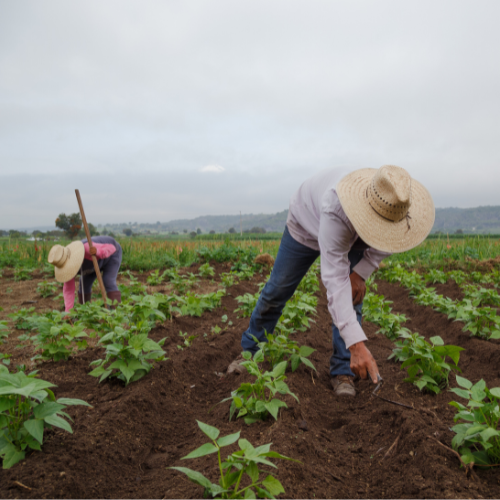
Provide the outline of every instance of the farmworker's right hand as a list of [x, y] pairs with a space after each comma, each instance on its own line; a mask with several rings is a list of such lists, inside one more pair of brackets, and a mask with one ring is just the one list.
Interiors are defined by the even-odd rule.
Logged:
[[349, 348], [351, 355], [350, 369], [362, 379], [368, 379], [368, 374], [374, 384], [378, 383], [379, 371], [375, 360], [370, 352], [362, 341], [352, 345]]

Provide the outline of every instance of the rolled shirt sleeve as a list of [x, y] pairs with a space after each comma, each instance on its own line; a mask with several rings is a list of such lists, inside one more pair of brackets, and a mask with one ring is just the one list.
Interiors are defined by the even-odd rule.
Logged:
[[328, 308], [334, 322], [338, 328], [347, 348], [356, 343], [368, 340], [357, 320], [352, 301], [352, 290], [350, 280], [350, 267], [348, 255], [353, 239], [357, 236], [354, 232], [338, 214], [330, 212], [321, 212], [318, 239], [321, 255], [321, 272], [322, 280], [327, 290]]
[[364, 251], [364, 255], [363, 257], [356, 266], [354, 266], [353, 270], [366, 281], [370, 277], [372, 273], [378, 269], [380, 264], [383, 259], [391, 255], [391, 253], [384, 252], [371, 248], [369, 248]]

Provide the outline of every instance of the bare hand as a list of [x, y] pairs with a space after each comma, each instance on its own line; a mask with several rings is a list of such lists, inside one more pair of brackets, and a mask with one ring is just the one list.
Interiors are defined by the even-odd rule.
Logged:
[[378, 381], [379, 375], [379, 371], [375, 360], [363, 342], [358, 342], [358, 343], [351, 345], [349, 349], [351, 354], [351, 358], [350, 367], [352, 371], [362, 379], [368, 379], [368, 374], [375, 385]]
[[365, 281], [355, 272], [350, 273], [350, 279], [352, 291], [353, 304], [356, 305], [360, 304], [363, 300], [366, 292], [366, 286]]

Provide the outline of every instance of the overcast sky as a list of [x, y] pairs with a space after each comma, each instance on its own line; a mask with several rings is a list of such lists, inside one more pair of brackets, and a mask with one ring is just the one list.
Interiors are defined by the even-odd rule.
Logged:
[[252, 1], [120, 0], [0, 0], [0, 229], [51, 225], [60, 212], [77, 212], [74, 188], [80, 188], [88, 219], [95, 224], [109, 222], [155, 222], [210, 214], [271, 213], [287, 209], [290, 196], [300, 183], [316, 171], [333, 166], [375, 167], [390, 163], [404, 167], [430, 190], [438, 207], [455, 206], [500, 205], [500, 59], [500, 1], [438, 0]]

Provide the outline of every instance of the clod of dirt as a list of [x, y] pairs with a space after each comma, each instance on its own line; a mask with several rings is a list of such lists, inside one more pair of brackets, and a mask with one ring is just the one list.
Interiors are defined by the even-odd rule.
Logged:
[[272, 267], [273, 266], [275, 261], [273, 257], [269, 254], [268, 253], [264, 253], [255, 257], [254, 262], [268, 267]]
[[308, 425], [306, 421], [304, 420], [303, 420], [299, 422], [298, 427], [300, 429], [304, 431], [308, 431]]

